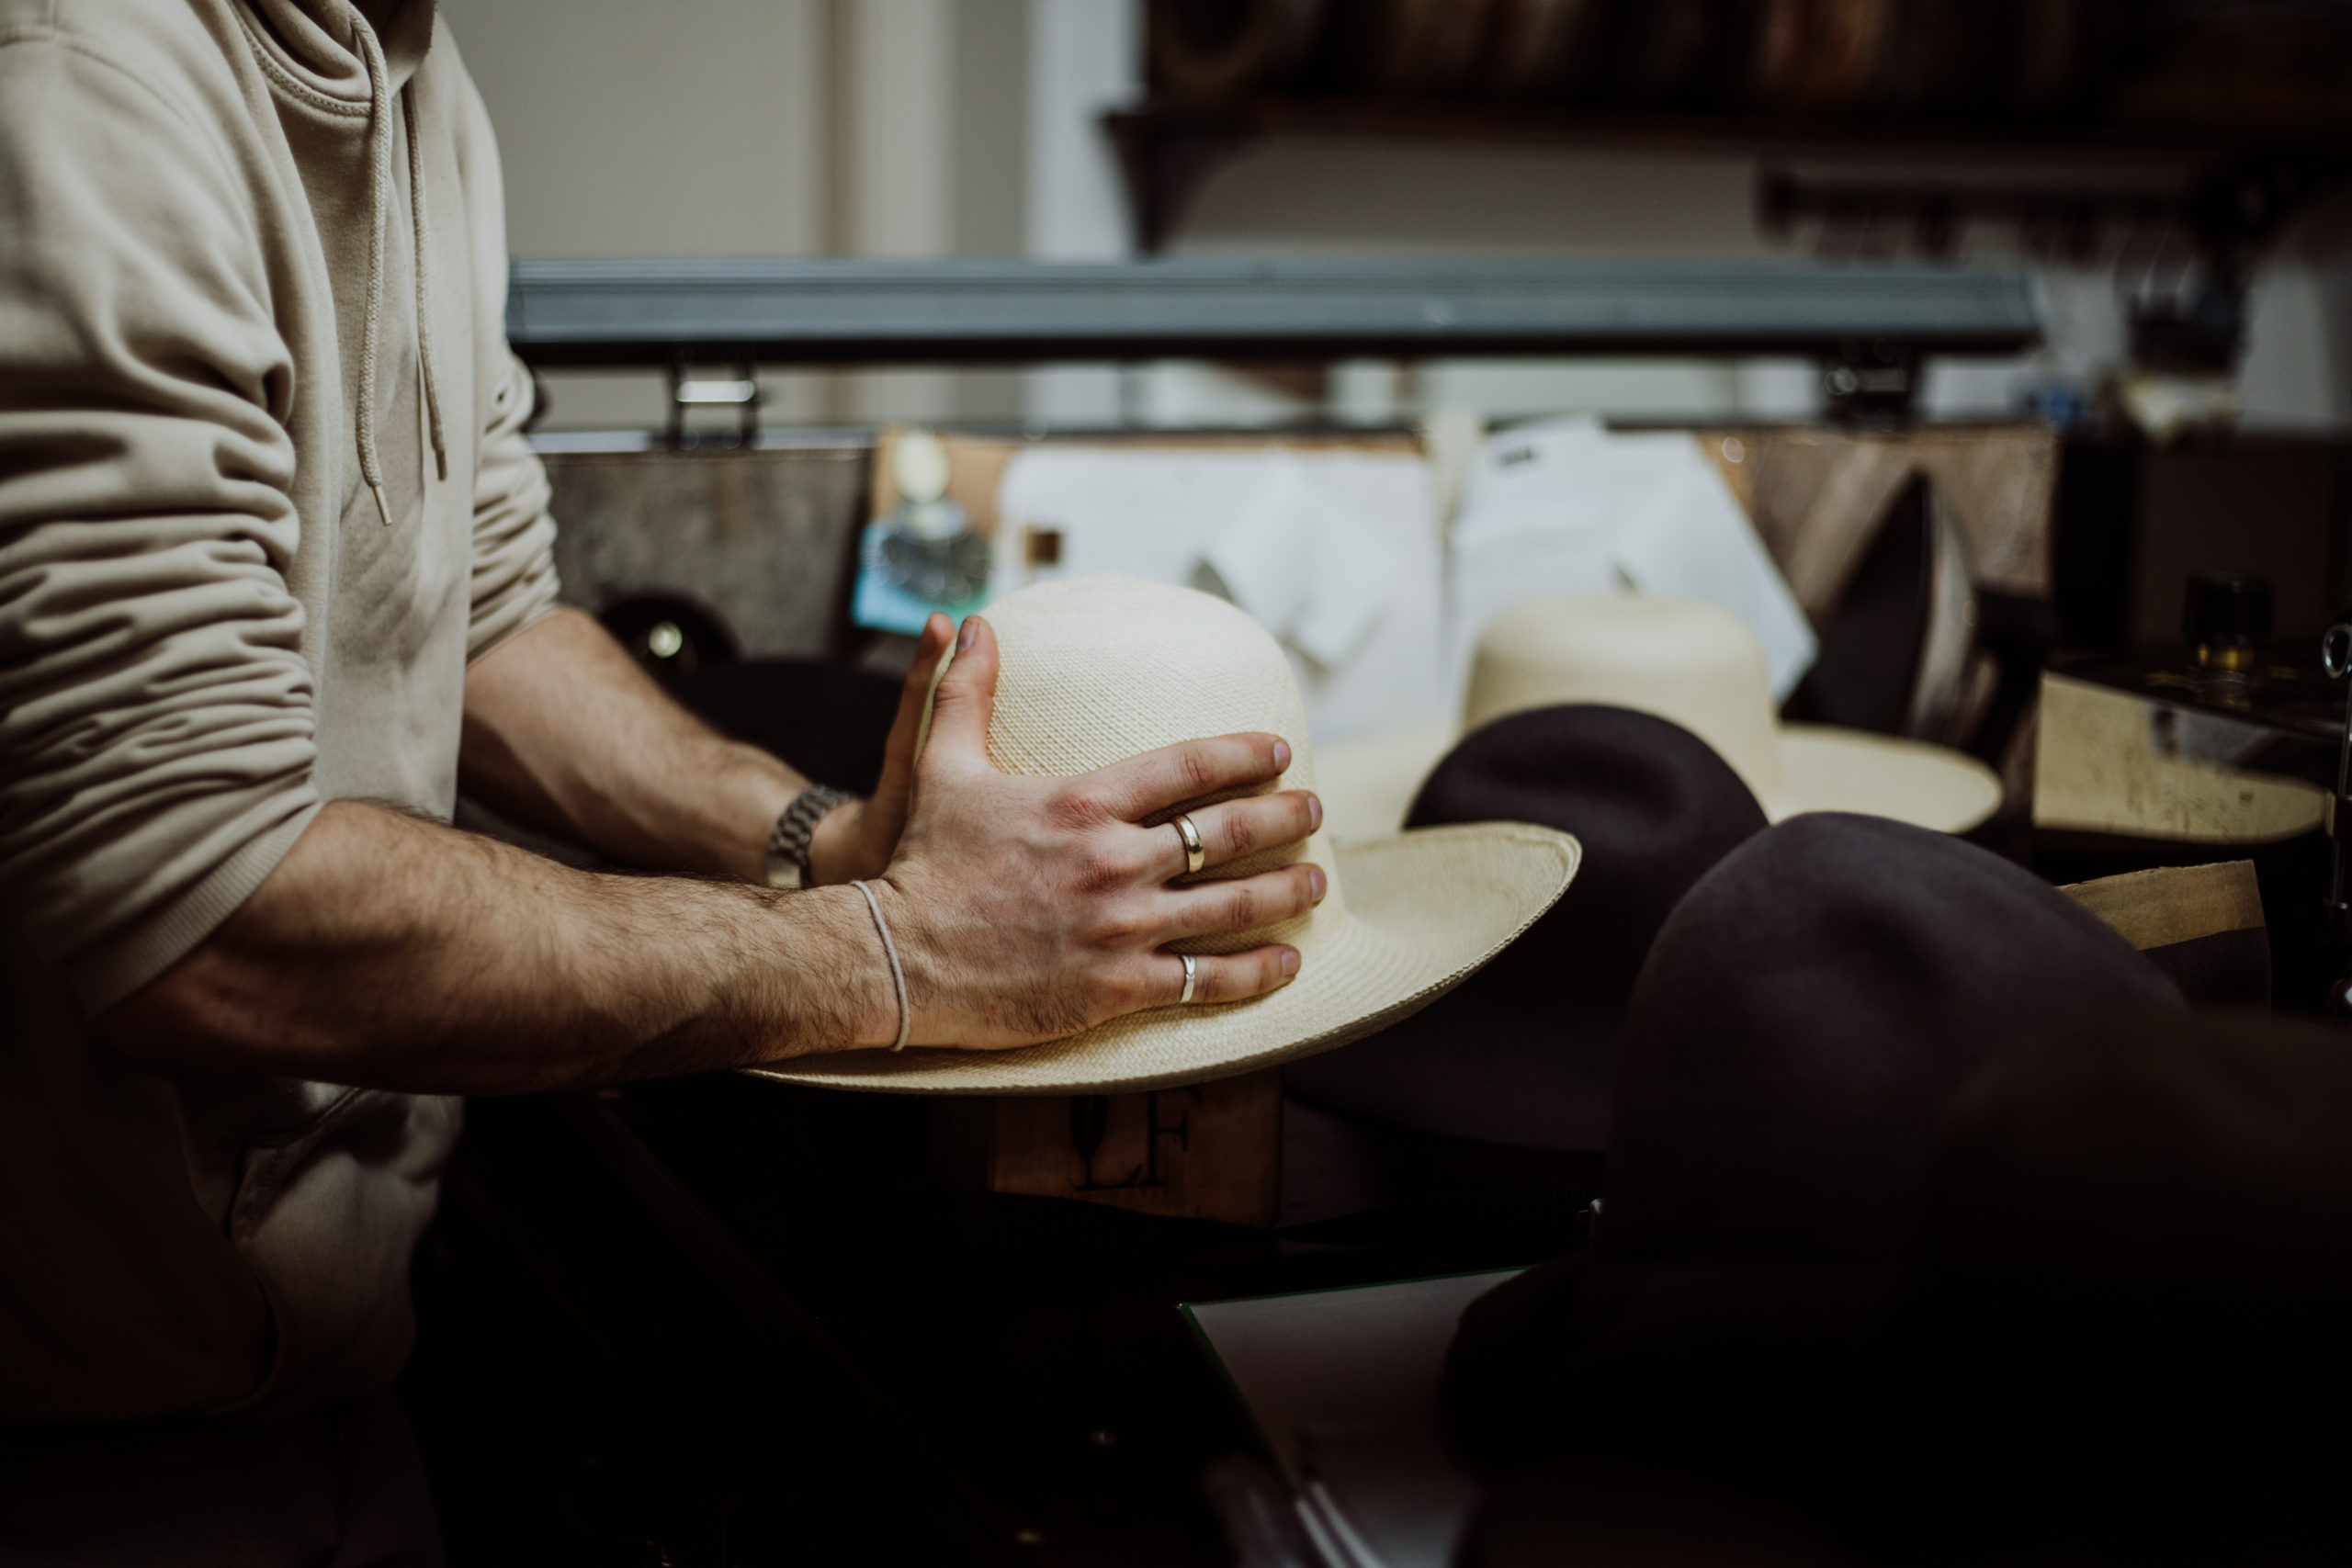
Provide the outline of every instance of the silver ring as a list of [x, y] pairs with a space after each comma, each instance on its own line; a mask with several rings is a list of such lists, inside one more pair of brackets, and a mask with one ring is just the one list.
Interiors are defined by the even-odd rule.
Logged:
[[1189, 1005], [1194, 997], [1196, 979], [1196, 958], [1190, 953], [1179, 953], [1183, 968], [1183, 985], [1176, 1005]]
[[1194, 874], [1202, 870], [1205, 860], [1205, 851], [1204, 841], [1195, 826], [1188, 816], [1181, 814], [1172, 818], [1171, 825], [1176, 829], [1182, 842], [1186, 863], [1186, 874]]

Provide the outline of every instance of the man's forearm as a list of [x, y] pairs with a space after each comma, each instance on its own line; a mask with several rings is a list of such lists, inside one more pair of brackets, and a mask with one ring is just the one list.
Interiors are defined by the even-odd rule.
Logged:
[[532, 626], [475, 661], [466, 680], [461, 775], [468, 791], [513, 820], [581, 843], [625, 864], [759, 880], [764, 874], [764, 849], [769, 829], [808, 781], [760, 750], [723, 738], [673, 702], [591, 616], [565, 609]]
[[892, 1039], [898, 1020], [887, 968], [861, 895], [846, 888], [785, 895], [741, 885], [581, 873], [497, 842], [354, 802], [329, 805], [258, 891], [206, 942], [100, 1021], [107, 1035], [130, 1055], [168, 1065], [219, 1067], [419, 1091], [483, 1093], [539, 1090], [714, 1069]]

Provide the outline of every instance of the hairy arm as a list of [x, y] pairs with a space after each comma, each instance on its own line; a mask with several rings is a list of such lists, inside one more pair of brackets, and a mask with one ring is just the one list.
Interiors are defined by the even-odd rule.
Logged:
[[891, 1040], [898, 1021], [888, 975], [863, 897], [846, 887], [790, 894], [735, 884], [582, 873], [504, 844], [368, 805], [339, 801], [322, 809], [260, 889], [178, 964], [108, 1012], [103, 1025], [119, 1048], [150, 1059], [412, 1090], [473, 1093], [535, 1091], [706, 1070]]
[[[809, 781], [763, 750], [721, 736], [670, 699], [592, 616], [569, 608], [552, 614], [488, 651], [468, 668], [460, 775], [469, 792], [514, 821], [587, 845], [623, 864], [763, 881], [768, 836], [779, 816]], [[935, 617], [918, 652], [876, 804], [854, 803], [827, 814], [811, 843], [810, 870], [819, 885], [880, 874], [903, 824], [914, 728], [933, 667], [950, 636], [945, 617]]]

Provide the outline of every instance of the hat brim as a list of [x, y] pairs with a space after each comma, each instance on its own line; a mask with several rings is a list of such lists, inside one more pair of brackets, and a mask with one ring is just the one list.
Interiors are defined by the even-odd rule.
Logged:
[[2002, 803], [2003, 788], [1999, 776], [1975, 757], [1928, 742], [1826, 726], [1783, 724], [1779, 728], [1782, 787], [1776, 800], [1760, 802], [1773, 823], [1804, 812], [1831, 811], [1879, 816], [1944, 833], [1963, 833], [1991, 818]]
[[1580, 845], [1568, 834], [1520, 823], [1438, 827], [1333, 847], [1346, 908], [1335, 932], [1322, 932], [1295, 981], [1268, 995], [1235, 1004], [1160, 1008], [1120, 1019], [1063, 1040], [1001, 1052], [919, 1049], [834, 1053], [748, 1072], [784, 1082], [848, 1090], [922, 1094], [1050, 1095], [1141, 1091], [1235, 1076], [1334, 1048], [1371, 1034], [1435, 1000], [1484, 965], [1545, 912], [1568, 886], [1581, 858]]
[[[1937, 831], [1961, 834], [1986, 821], [1999, 807], [2004, 793], [2000, 778], [1979, 760], [1951, 749], [1918, 740], [1826, 726], [1782, 724], [1776, 727], [1783, 786], [1773, 799], [1758, 802], [1772, 823], [1804, 812], [1835, 811], [1884, 817]], [[1317, 791], [1325, 803], [1328, 831], [1341, 844], [1397, 831], [1422, 784], [1458, 738], [1447, 725], [1415, 724], [1371, 732], [1317, 748]]]

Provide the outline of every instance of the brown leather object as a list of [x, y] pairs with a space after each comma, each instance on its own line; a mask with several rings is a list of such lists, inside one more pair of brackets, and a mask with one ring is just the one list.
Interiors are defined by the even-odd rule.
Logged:
[[2267, 1009], [2270, 1003], [2271, 964], [2267, 928], [2254, 862], [2241, 860], [2191, 867], [2164, 867], [2062, 886], [2061, 890], [2109, 925], [2174, 980], [2193, 1006]]

